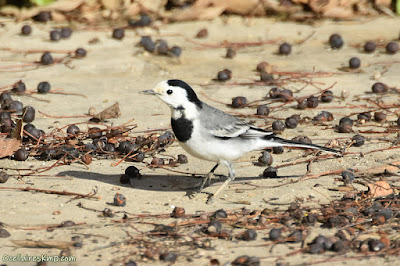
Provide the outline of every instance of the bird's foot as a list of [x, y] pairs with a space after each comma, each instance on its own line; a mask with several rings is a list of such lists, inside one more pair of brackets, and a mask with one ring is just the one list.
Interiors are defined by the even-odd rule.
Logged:
[[211, 180], [215, 175], [211, 172], [210, 172], [204, 176], [203, 179], [200, 184], [196, 186], [195, 189], [192, 190], [187, 192], [187, 196], [191, 199], [195, 197], [198, 193], [203, 193], [203, 189], [211, 184]]

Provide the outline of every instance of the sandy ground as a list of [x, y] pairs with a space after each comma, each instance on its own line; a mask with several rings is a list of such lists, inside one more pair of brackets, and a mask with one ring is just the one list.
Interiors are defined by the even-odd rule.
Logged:
[[[142, 90], [151, 88], [163, 79], [178, 78], [191, 83], [202, 100], [225, 111], [254, 114], [255, 108], [234, 110], [227, 106], [235, 96], [245, 96], [250, 101], [261, 99], [268, 93], [270, 86], [254, 86], [208, 85], [219, 71], [227, 67], [233, 71], [232, 82], [250, 82], [258, 79], [255, 67], [260, 61], [267, 61], [280, 71], [310, 71], [338, 72], [338, 68], [346, 66], [351, 56], [359, 56], [363, 65], [361, 73], [347, 73], [312, 79], [322, 90], [336, 82], [332, 90], [337, 97], [347, 89], [347, 102], [354, 100], [354, 96], [365, 94], [374, 82], [371, 77], [377, 72], [383, 73], [379, 80], [400, 88], [399, 78], [400, 69], [398, 64], [371, 64], [377, 62], [400, 61], [400, 55], [386, 55], [383, 48], [372, 54], [365, 54], [353, 46], [372, 39], [393, 40], [399, 35], [399, 20], [386, 18], [348, 22], [318, 22], [314, 25], [304, 25], [267, 19], [248, 20], [238, 17], [228, 17], [210, 22], [194, 22], [165, 25], [159, 24], [159, 30], [147, 29], [126, 32], [125, 38], [120, 41], [110, 38], [111, 30], [75, 30], [71, 38], [56, 43], [48, 41], [48, 33], [55, 25], [34, 24], [31, 37], [19, 36], [20, 25], [6, 20], [0, 30], [0, 47], [24, 51], [33, 49], [44, 50], [74, 50], [79, 47], [87, 48], [87, 58], [70, 61], [69, 66], [57, 64], [28, 71], [10, 71], [6, 66], [22, 64], [39, 60], [41, 53], [22, 53], [0, 52], [0, 87], [12, 84], [21, 79], [26, 83], [28, 90], [35, 90], [38, 83], [45, 80], [50, 82], [54, 89], [61, 89], [65, 92], [85, 94], [86, 98], [80, 96], [55, 94], [14, 97], [44, 113], [54, 116], [84, 115], [91, 106], [101, 110], [119, 101], [122, 115], [118, 118], [110, 120], [108, 124], [118, 125], [133, 119], [137, 125], [132, 134], [136, 135], [143, 130], [169, 127], [170, 109], [160, 101], [137, 93]], [[86, 264], [107, 265], [131, 258], [138, 261], [143, 252], [134, 246], [124, 245], [110, 248], [110, 243], [119, 243], [127, 238], [127, 233], [136, 234], [134, 229], [110, 221], [121, 219], [123, 212], [111, 219], [75, 206], [80, 202], [86, 207], [102, 210], [107, 207], [133, 214], [159, 214], [170, 213], [175, 205], [185, 208], [186, 212], [228, 210], [244, 207], [251, 209], [277, 208], [266, 203], [272, 198], [284, 209], [288, 203], [303, 199], [310, 204], [326, 203], [344, 194], [328, 190], [343, 183], [334, 179], [340, 176], [328, 176], [273, 188], [268, 188], [300, 177], [306, 173], [306, 164], [280, 168], [278, 174], [286, 178], [270, 180], [259, 178], [265, 167], [251, 165], [261, 153], [254, 151], [235, 164], [237, 178], [212, 205], [205, 205], [207, 196], [203, 193], [190, 200], [186, 195], [186, 190], [201, 181], [188, 175], [177, 174], [161, 169], [143, 169], [143, 179], [133, 181], [133, 186], [119, 184], [119, 177], [130, 164], [142, 169], [144, 164], [124, 162], [115, 167], [110, 166], [118, 160], [95, 160], [87, 170], [82, 164], [57, 167], [46, 172], [46, 176], [32, 176], [21, 179], [12, 178], [1, 186], [35, 188], [72, 191], [86, 194], [97, 188], [100, 200], [81, 199], [73, 200], [67, 196], [5, 190], [0, 191], [1, 221], [12, 236], [0, 239], [1, 255], [15, 256], [19, 254], [33, 256], [61, 254], [59, 249], [17, 248], [10, 240], [69, 240], [74, 236], [80, 236], [84, 246], [71, 251], [77, 261], [63, 265], [82, 265]], [[299, 244], [279, 245], [272, 249], [260, 245], [269, 230], [263, 230], [255, 241], [244, 244], [239, 241], [212, 240], [213, 250], [184, 250], [175, 264], [186, 265], [188, 256], [198, 265], [208, 265], [211, 258], [217, 258], [223, 265], [241, 255], [259, 256], [263, 266], [279, 261], [295, 265], [302, 263], [306, 264], [337, 256], [332, 251], [321, 255], [300, 254], [277, 258], [299, 247]], [[332, 139], [340, 137], [342, 147], [355, 133], [339, 134], [331, 127], [337, 124], [341, 117], [357, 110], [344, 108], [330, 109], [324, 106], [345, 106], [343, 102], [336, 100], [317, 109], [298, 110], [291, 108], [271, 113], [274, 117], [285, 118], [298, 112], [303, 117], [313, 117], [322, 110], [331, 111], [336, 119], [325, 126], [312, 126], [308, 123], [302, 124], [295, 129], [285, 131], [281, 136], [290, 139], [299, 135], [307, 135], [317, 144], [323, 145]], [[386, 151], [363, 156], [353, 155], [316, 162], [312, 165], [311, 174], [347, 168], [365, 169], [400, 159], [396, 151]], [[163, 37], [171, 45], [183, 46], [183, 53], [180, 59], [152, 55], [135, 46], [144, 34]], [[206, 48], [188, 41], [184, 37], [192, 39], [199, 29], [208, 28], [209, 37], [197, 41], [201, 43], [216, 44], [226, 40], [233, 42], [249, 42], [276, 40], [277, 44], [248, 47], [239, 50], [233, 59], [224, 58], [226, 48]], [[38, 114], [34, 124], [46, 132], [71, 123], [85, 122], [88, 118], [53, 118]], [[205, 175], [214, 165], [189, 156], [189, 163], [180, 166], [175, 170]], [[51, 165], [54, 161], [44, 162], [29, 158], [25, 163], [2, 158], [0, 166], [15, 169]], [[57, 224], [67, 220], [85, 224], [80, 226], [57, 229], [51, 232], [44, 230], [23, 230], [18, 228]], [[305, 152], [298, 150], [286, 150], [283, 155], [274, 155], [274, 166], [302, 158]], [[338, 51], [331, 51], [325, 44], [331, 33], [341, 33], [345, 41], [345, 47]], [[351, 147], [350, 152], [366, 151], [390, 146], [371, 135], [371, 140], [361, 148]], [[276, 55], [278, 43], [285, 41], [295, 43], [305, 39], [304, 43], [294, 46], [291, 56]], [[347, 261], [352, 265], [393, 264], [395, 257]], [[127, 197], [127, 207], [119, 208], [109, 205], [117, 191]], [[159, 156], [166, 158], [185, 153], [176, 142]], [[307, 240], [312, 240], [318, 233], [331, 234], [335, 233], [315, 226]], [[318, 92], [313, 86], [308, 86], [295, 96], [304, 96]], [[222, 182], [217, 178], [205, 191], [214, 192]], [[294, 90], [304, 88], [304, 83], [289, 83], [286, 87]], [[254, 119], [258, 126], [270, 125], [273, 120]], [[34, 265], [35, 263], [10, 262], [2, 261], [8, 265]], [[226, 174], [226, 168], [220, 167], [216, 174]], [[175, 219], [165, 219], [156, 222], [168, 224]], [[138, 263], [163, 264], [159, 260]], [[88, 44], [94, 38], [99, 38], [99, 43]], [[396, 137], [394, 133], [385, 137], [392, 140]], [[394, 121], [398, 118], [390, 115], [387, 120]], [[56, 59], [65, 55], [53, 53]], [[347, 264], [345, 259], [334, 264]], [[8, 170], [9, 175], [18, 171]], [[240, 204], [244, 200], [251, 205]], [[49, 100], [45, 103], [37, 98]], [[151, 226], [142, 228], [150, 230]]]

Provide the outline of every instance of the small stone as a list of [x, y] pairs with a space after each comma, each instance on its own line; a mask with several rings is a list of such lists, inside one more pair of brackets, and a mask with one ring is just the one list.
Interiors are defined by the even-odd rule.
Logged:
[[342, 171], [341, 175], [343, 179], [343, 181], [345, 185], [349, 185], [354, 181], [355, 177], [354, 173], [353, 171], [349, 171], [345, 170], [346, 171]]
[[367, 53], [373, 53], [376, 49], [376, 44], [374, 42], [370, 41], [369, 41], [365, 43], [364, 47], [364, 51]]
[[26, 36], [31, 34], [32, 30], [31, 26], [29, 25], [24, 25], [21, 29], [21, 34]]
[[247, 105], [247, 101], [246, 97], [240, 96], [236, 97], [232, 100], [232, 107], [235, 108], [242, 108], [246, 106]]
[[372, 92], [375, 93], [386, 93], [388, 90], [388, 86], [386, 84], [379, 82], [377, 82], [373, 84], [372, 88]]
[[270, 112], [270, 110], [268, 106], [266, 105], [260, 105], [257, 108], [257, 110], [256, 114], [262, 116], [268, 116]]
[[283, 43], [279, 46], [279, 54], [284, 55], [289, 55], [291, 52], [292, 47], [291, 46], [289, 43], [285, 42]]
[[396, 54], [399, 50], [399, 45], [395, 42], [390, 42], [386, 45], [385, 50], [386, 48], [386, 53], [389, 54]]
[[353, 144], [352, 145], [356, 147], [360, 147], [360, 146], [364, 145], [365, 141], [365, 137], [364, 137], [360, 135], [356, 135], [354, 136], [353, 136], [352, 140]]
[[[24, 82], [20, 81], [18, 81], [18, 82], [14, 84], [11, 90], [11, 92], [18, 94], [24, 94], [26, 90], [26, 86]], [[10, 98], [11, 100], [11, 97]]]
[[53, 58], [49, 52], [44, 52], [46, 53], [43, 53], [41, 57], [40, 62], [43, 65], [49, 65], [53, 63], [54, 62]]
[[186, 155], [184, 154], [179, 154], [177, 157], [177, 159], [178, 163], [183, 164], [184, 164], [188, 163], [188, 159]]
[[49, 36], [50, 34], [50, 40], [53, 41], [59, 41], [61, 38], [61, 33], [57, 30], [51, 30]]
[[14, 159], [18, 161], [24, 161], [28, 158], [29, 154], [27, 150], [25, 148], [21, 148], [16, 151], [15, 151], [14, 155]]
[[141, 175], [139, 169], [134, 166], [130, 166], [125, 169], [125, 175], [129, 176], [131, 178], [137, 178], [141, 177]]
[[159, 259], [163, 261], [169, 262], [173, 262], [172, 263], [176, 261], [177, 257], [178, 256], [174, 253], [170, 252], [167, 252], [160, 254]]
[[160, 158], [153, 158], [151, 162], [151, 165], [157, 166], [158, 165], [163, 165], [165, 164], [164, 159]]
[[128, 25], [131, 27], [143, 27], [150, 26], [152, 22], [152, 20], [150, 16], [146, 14], [142, 14], [138, 20], [130, 20], [128, 21]]
[[37, 89], [38, 93], [40, 93], [44, 94], [49, 92], [51, 88], [51, 86], [47, 81], [43, 81], [38, 84]]
[[375, 112], [374, 115], [374, 119], [378, 122], [382, 122], [386, 120], [387, 115], [383, 112], [377, 111], [379, 112]]
[[112, 38], [119, 40], [123, 39], [125, 35], [125, 29], [123, 28], [117, 28], [115, 29], [114, 29], [112, 34]]
[[114, 217], [115, 215], [115, 211], [112, 210], [108, 208], [105, 208], [103, 211], [104, 218], [105, 217]]
[[278, 147], [273, 147], [272, 150], [274, 154], [280, 154], [284, 153], [284, 147], [282, 146], [276, 146]]
[[285, 124], [281, 121], [279, 120], [277, 120], [273, 122], [272, 125], [272, 129], [277, 132], [283, 132], [285, 128]]
[[171, 48], [169, 52], [171, 56], [176, 57], [180, 57], [182, 53], [182, 48], [179, 46], [175, 46], [171, 47]]
[[277, 172], [277, 168], [270, 166], [269, 167], [265, 169], [262, 176], [264, 177], [262, 178], [278, 178]]
[[273, 241], [275, 241], [281, 238], [282, 232], [282, 230], [277, 228], [273, 228], [275, 229], [271, 229], [269, 233], [269, 239]]
[[332, 34], [329, 39], [329, 43], [332, 49], [339, 49], [343, 46], [344, 42], [342, 38], [339, 34]]
[[247, 241], [251, 241], [256, 240], [257, 236], [257, 232], [253, 229], [248, 229], [240, 235], [240, 239]]
[[333, 99], [333, 92], [329, 90], [324, 91], [321, 95], [321, 101], [327, 103], [331, 102]]
[[270, 152], [266, 151], [263, 151], [261, 156], [258, 159], [258, 165], [261, 166], [268, 166], [272, 164], [273, 160], [272, 156], [271, 156]]
[[361, 64], [361, 63], [360, 59], [356, 57], [352, 57], [349, 61], [349, 67], [352, 69], [356, 69], [360, 68]]
[[285, 123], [286, 128], [292, 129], [296, 128], [298, 124], [298, 120], [297, 117], [293, 116], [289, 116], [291, 117], [286, 118]]
[[227, 218], [227, 214], [225, 210], [221, 209], [220, 209], [216, 211], [215, 211], [213, 215], [211, 216], [214, 217], [215, 219], [222, 218]]
[[220, 221], [216, 220], [212, 220], [208, 223], [207, 228], [207, 232], [210, 234], [219, 234], [221, 232], [222, 228], [222, 223]]
[[307, 107], [310, 108], [314, 108], [318, 107], [318, 102], [319, 104], [318, 98], [314, 96], [311, 96], [307, 98], [306, 103]]
[[91, 164], [92, 162], [92, 156], [89, 155], [89, 154], [85, 154], [81, 156], [81, 161], [87, 165]]
[[220, 81], [225, 81], [231, 79], [232, 72], [229, 70], [225, 69], [223, 70], [218, 72], [217, 76], [217, 80]]
[[196, 38], [204, 38], [208, 37], [208, 30], [205, 28], [201, 29], [200, 29], [196, 35]]
[[0, 183], [4, 183], [8, 181], [9, 177], [9, 175], [4, 171], [0, 171]]
[[226, 56], [226, 58], [230, 58], [230, 59], [235, 57], [236, 55], [236, 51], [232, 48], [228, 48], [226, 52], [225, 58]]
[[66, 39], [70, 38], [70, 37], [72, 34], [72, 29], [68, 27], [64, 27], [66, 28], [62, 28], [60, 31], [60, 34], [62, 39]]
[[75, 51], [75, 57], [78, 58], [82, 58], [86, 56], [87, 55], [87, 51], [83, 48], [77, 48]]
[[63, 221], [60, 225], [60, 227], [68, 227], [76, 225], [74, 224], [76, 223], [70, 220], [66, 220], [68, 221]]
[[11, 236], [11, 235], [6, 229], [0, 228], [0, 238], [6, 238]]
[[126, 197], [123, 195], [119, 193], [116, 193], [114, 197], [114, 205], [117, 206], [123, 207], [126, 206]]
[[289, 235], [287, 238], [287, 242], [292, 242], [297, 243], [303, 241], [303, 231], [301, 230], [296, 230], [294, 231], [290, 234]]

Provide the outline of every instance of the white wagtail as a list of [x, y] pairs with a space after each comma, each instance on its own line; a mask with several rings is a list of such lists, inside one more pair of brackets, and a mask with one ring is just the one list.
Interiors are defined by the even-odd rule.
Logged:
[[231, 162], [238, 159], [247, 153], [256, 150], [260, 150], [272, 147], [282, 146], [317, 149], [330, 153], [339, 154], [341, 153], [329, 148], [311, 144], [306, 144], [283, 139], [278, 137], [272, 132], [255, 127], [250, 124], [231, 115], [223, 112], [201, 101], [191, 87], [183, 81], [175, 79], [160, 82], [153, 90], [141, 91], [146, 94], [156, 95], [171, 108], [171, 125], [174, 133], [181, 146], [190, 154], [198, 158], [218, 163], [212, 169], [204, 178], [200, 186], [200, 191], [209, 183], [212, 176], [217, 167], [221, 164], [225, 165], [229, 171], [229, 177], [214, 194], [209, 195], [207, 203], [211, 203], [214, 198], [235, 178], [235, 172]]

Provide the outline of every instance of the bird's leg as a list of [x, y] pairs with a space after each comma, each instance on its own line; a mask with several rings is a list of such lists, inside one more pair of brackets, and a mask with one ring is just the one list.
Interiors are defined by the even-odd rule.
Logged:
[[200, 185], [199, 192], [201, 192], [205, 186], [210, 184], [211, 179], [214, 175], [214, 171], [216, 170], [219, 165], [219, 163], [217, 163], [211, 170], [209, 173], [205, 175]]
[[208, 199], [207, 200], [207, 204], [209, 204], [213, 203], [215, 197], [228, 186], [229, 183], [235, 179], [235, 171], [233, 167], [231, 162], [226, 161], [222, 161], [222, 163], [226, 165], [228, 169], [229, 173], [229, 177], [218, 189], [214, 194], [209, 195]]

